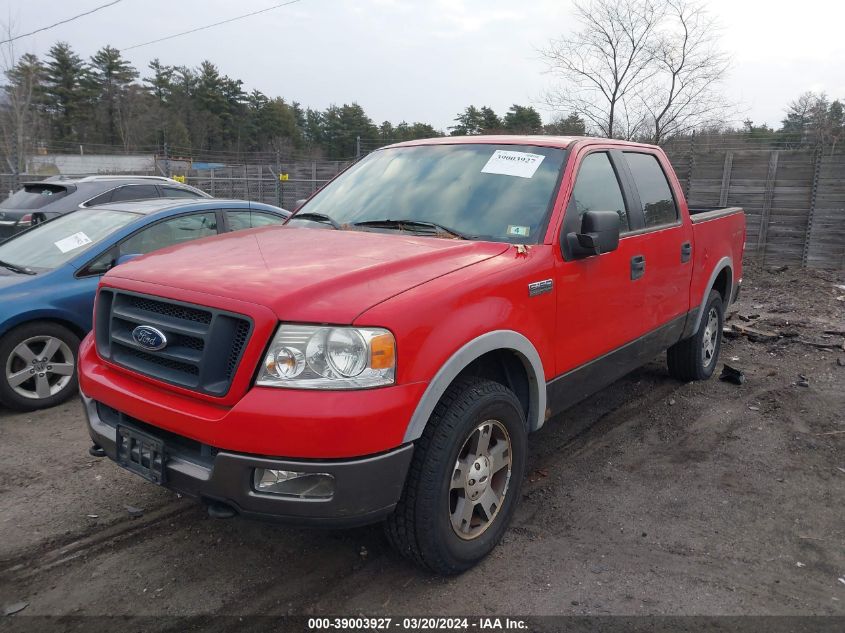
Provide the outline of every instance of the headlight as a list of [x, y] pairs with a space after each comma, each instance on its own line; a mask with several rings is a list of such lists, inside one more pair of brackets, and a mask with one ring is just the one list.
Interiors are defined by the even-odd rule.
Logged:
[[260, 369], [256, 384], [260, 386], [317, 389], [357, 389], [393, 384], [395, 379], [395, 339], [389, 331], [381, 328], [364, 328], [292, 325], [283, 324], [278, 328]]

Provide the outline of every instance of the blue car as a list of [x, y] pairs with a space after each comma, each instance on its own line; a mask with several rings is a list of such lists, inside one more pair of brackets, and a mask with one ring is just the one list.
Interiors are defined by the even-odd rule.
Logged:
[[291, 213], [282, 209], [261, 203], [231, 200], [203, 199], [194, 201], [185, 200], [122, 202], [81, 209], [34, 227], [0, 244], [0, 403], [10, 408], [27, 411], [54, 406], [77, 392], [76, 356], [81, 338], [91, 329], [93, 305], [98, 282], [104, 273], [125, 259], [203, 237], [244, 229], [283, 223]]

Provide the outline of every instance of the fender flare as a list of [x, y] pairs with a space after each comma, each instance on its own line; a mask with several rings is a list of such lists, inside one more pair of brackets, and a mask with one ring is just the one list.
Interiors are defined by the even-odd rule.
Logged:
[[403, 442], [412, 442], [421, 436], [436, 405], [456, 377], [472, 362], [486, 353], [502, 349], [515, 352], [524, 365], [528, 376], [529, 388], [529, 403], [527, 421], [530, 432], [539, 429], [545, 421], [546, 399], [546, 387], [545, 374], [539, 354], [531, 342], [522, 334], [509, 330], [496, 330], [482, 335], [467, 343], [458, 350], [443, 364], [429, 384], [419, 402], [408, 424]]
[[[714, 285], [717, 277], [726, 268], [730, 271], [727, 282], [726, 288], [725, 309], [730, 305], [733, 294], [734, 279], [733, 278], [733, 261], [731, 257], [725, 256], [716, 264], [705, 287], [703, 295], [694, 320], [689, 320], [688, 325], [684, 334], [685, 339], [697, 332], [704, 312], [706, 302], [710, 292]], [[693, 326], [689, 326], [690, 322]]]

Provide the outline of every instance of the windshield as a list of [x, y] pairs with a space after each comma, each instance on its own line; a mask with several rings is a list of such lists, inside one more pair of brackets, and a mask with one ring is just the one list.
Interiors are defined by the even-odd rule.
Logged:
[[38, 209], [43, 207], [66, 195], [68, 192], [66, 188], [60, 185], [42, 184], [28, 185], [10, 196], [0, 204], [0, 208], [7, 209], [27, 210]]
[[96, 244], [118, 229], [139, 218], [138, 214], [108, 210], [80, 210], [57, 218], [11, 238], [0, 245], [0, 261], [22, 268], [37, 270], [54, 269]]
[[[302, 207], [302, 214], [311, 214], [310, 222], [319, 221], [313, 214], [323, 214], [346, 229], [357, 223], [384, 220], [432, 223], [471, 239], [525, 243], [537, 243], [542, 237], [566, 154], [565, 150], [545, 147], [499, 144], [455, 144], [402, 147], [376, 151], [345, 172]], [[414, 226], [402, 225], [402, 230], [413, 230]]]

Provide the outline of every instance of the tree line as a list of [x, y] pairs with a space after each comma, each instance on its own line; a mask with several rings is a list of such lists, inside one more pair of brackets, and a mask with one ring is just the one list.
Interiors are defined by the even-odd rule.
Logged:
[[26, 53], [6, 67], [0, 105], [0, 124], [7, 167], [19, 172], [25, 170], [25, 157], [41, 146], [54, 151], [76, 151], [79, 145], [117, 147], [127, 152], [155, 150], [159, 152], [226, 155], [236, 159], [248, 154], [265, 153], [288, 157], [295, 152], [315, 157], [346, 159], [359, 153], [362, 143], [366, 149], [392, 142], [452, 134], [530, 133], [585, 134], [585, 124], [576, 114], [545, 125], [536, 108], [514, 104], [501, 118], [489, 107], [470, 106], [456, 116], [455, 124], [444, 132], [425, 122], [375, 123], [359, 103], [332, 105], [321, 111], [278, 96], [271, 97], [259, 90], [246, 91], [241, 80], [225, 75], [211, 60], [194, 67], [166, 64], [154, 58], [142, 74], [113, 47], [105, 46], [85, 61], [67, 42], [57, 42], [42, 59]]
[[845, 139], [845, 107], [842, 100], [836, 99], [832, 100], [824, 93], [820, 94], [810, 91], [802, 94], [788, 105], [785, 111], [786, 115], [777, 130], [765, 124], [756, 125], [751, 119], [745, 121], [741, 131], [751, 139], [770, 142], [787, 148], [810, 147], [820, 146], [835, 151], [837, 145]]

